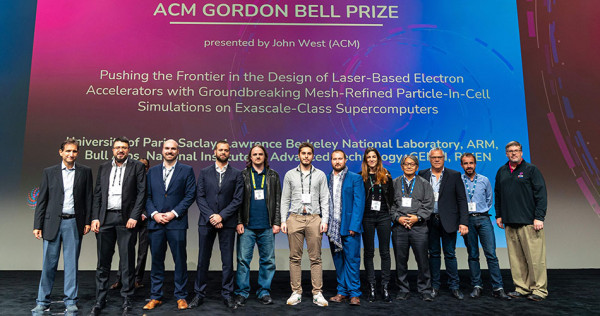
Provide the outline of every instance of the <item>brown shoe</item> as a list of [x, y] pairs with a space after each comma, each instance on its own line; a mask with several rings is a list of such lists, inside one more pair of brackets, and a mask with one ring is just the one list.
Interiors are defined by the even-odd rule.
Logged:
[[189, 309], [188, 308], [188, 304], [186, 300], [184, 299], [180, 299], [178, 300], [177, 301], [177, 305], [179, 310]]
[[347, 296], [341, 295], [342, 294], [338, 294], [335, 296], [330, 298], [329, 301], [338, 303], [345, 302], [343, 301], [347, 300]]
[[116, 282], [112, 284], [109, 288], [110, 290], [114, 290], [119, 289], [122, 287], [122, 283], [120, 281], [116, 281]]
[[158, 300], [152, 299], [142, 308], [145, 310], [152, 310], [157, 307], [161, 305], [162, 303], [163, 302]]
[[350, 302], [349, 304], [353, 306], [360, 306], [360, 301], [359, 297], [352, 297], [350, 298]]
[[136, 281], [134, 285], [135, 289], [143, 288], [144, 286], [144, 284], [140, 282]]

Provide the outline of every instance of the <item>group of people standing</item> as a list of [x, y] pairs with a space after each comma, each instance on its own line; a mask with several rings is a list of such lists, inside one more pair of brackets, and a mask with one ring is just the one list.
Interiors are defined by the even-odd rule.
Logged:
[[[65, 269], [64, 300], [67, 312], [77, 311], [78, 290], [77, 269], [82, 236], [93, 230], [97, 239], [96, 300], [90, 314], [99, 315], [106, 305], [111, 261], [117, 244], [120, 258], [118, 280], [111, 288], [120, 288], [123, 312], [131, 311], [133, 291], [141, 285], [147, 245], [139, 244], [138, 269], [135, 263], [135, 247], [138, 234], [149, 241], [152, 260], [150, 298], [143, 310], [151, 310], [163, 304], [164, 263], [168, 245], [174, 261], [174, 294], [178, 309], [193, 308], [203, 304], [207, 291], [207, 275], [214, 243], [218, 237], [222, 267], [221, 295], [226, 306], [236, 308], [245, 304], [251, 289], [249, 276], [254, 247], [258, 245], [259, 263], [257, 298], [262, 304], [272, 304], [271, 282], [275, 272], [275, 234], [282, 232], [288, 236], [291, 295], [286, 304], [295, 305], [302, 301], [301, 262], [305, 241], [310, 262], [313, 303], [320, 306], [348, 301], [350, 305], [360, 305], [361, 289], [360, 277], [361, 241], [364, 245], [364, 264], [367, 276], [367, 301], [373, 301], [380, 295], [382, 300], [390, 302], [391, 258], [389, 244], [392, 239], [397, 270], [395, 282], [400, 290], [395, 298], [405, 301], [409, 296], [409, 285], [407, 280], [409, 249], [412, 248], [418, 268], [417, 289], [423, 300], [430, 301], [439, 295], [441, 256], [443, 252], [450, 293], [459, 300], [465, 298], [460, 290], [455, 252], [457, 231], [464, 237], [468, 252], [473, 298], [481, 296], [483, 287], [479, 264], [479, 241], [483, 248], [492, 280], [493, 296], [505, 299], [524, 297], [537, 301], [545, 298], [547, 294], [543, 225], [547, 200], [544, 180], [537, 168], [523, 160], [521, 144], [512, 141], [505, 147], [509, 162], [497, 172], [495, 192], [496, 222], [500, 228], [506, 228], [507, 244], [515, 291], [505, 293], [495, 250], [495, 239], [489, 211], [493, 204], [491, 184], [486, 177], [475, 172], [475, 156], [466, 152], [460, 159], [465, 174], [444, 167], [445, 153], [437, 147], [429, 152], [431, 168], [419, 171], [419, 160], [411, 154], [401, 160], [402, 175], [394, 179], [384, 167], [378, 149], [367, 147], [359, 174], [348, 170], [346, 154], [341, 150], [331, 152], [332, 171], [327, 174], [313, 166], [314, 146], [307, 142], [300, 144], [298, 150], [299, 165], [286, 173], [281, 184], [279, 174], [269, 166], [267, 150], [258, 143], [249, 150], [245, 169], [239, 170], [229, 165], [230, 147], [227, 141], [218, 141], [214, 148], [215, 164], [202, 169], [196, 178], [193, 168], [177, 161], [179, 151], [177, 142], [171, 139], [163, 143], [161, 164], [149, 168], [148, 160], [138, 161], [129, 156], [130, 142], [125, 136], [113, 140], [113, 158], [99, 167], [94, 188], [91, 168], [75, 163], [79, 150], [78, 140], [68, 139], [60, 145], [61, 164], [44, 169], [35, 215], [33, 235], [44, 240], [43, 266], [35, 312], [48, 310], [62, 243]], [[195, 202], [198, 206], [198, 263], [192, 295], [187, 292], [187, 251], [188, 208]], [[336, 295], [326, 300], [322, 293], [322, 234], [327, 234], [337, 277]], [[381, 262], [381, 294], [377, 294], [374, 264], [375, 234], [378, 239]], [[234, 277], [233, 261], [234, 247], [237, 251], [237, 270]]]

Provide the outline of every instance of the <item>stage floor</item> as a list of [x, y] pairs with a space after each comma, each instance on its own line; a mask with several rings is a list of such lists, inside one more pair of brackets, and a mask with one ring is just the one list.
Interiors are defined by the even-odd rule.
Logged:
[[[461, 302], [452, 297], [448, 288], [443, 286], [439, 297], [432, 302], [423, 302], [415, 291], [416, 271], [410, 271], [409, 277], [413, 291], [408, 300], [385, 303], [380, 300], [369, 304], [363, 296], [360, 307], [352, 307], [345, 303], [340, 304], [330, 303], [330, 307], [318, 307], [312, 303], [310, 292], [310, 274], [306, 270], [303, 274], [303, 301], [295, 306], [287, 306], [285, 302], [291, 293], [289, 282], [289, 271], [277, 271], [272, 284], [272, 294], [275, 304], [266, 306], [259, 303], [254, 295], [250, 296], [245, 306], [230, 311], [223, 303], [219, 293], [221, 272], [210, 272], [208, 288], [209, 292], [203, 305], [195, 309], [178, 311], [173, 296], [172, 272], [168, 273], [165, 285], [165, 303], [153, 311], [143, 311], [142, 307], [149, 296], [149, 271], [145, 277], [145, 287], [137, 290], [134, 297], [134, 311], [129, 315], [192, 315], [208, 313], [215, 315], [302, 315], [306, 316], [325, 315], [342, 315], [346, 313], [369, 315], [485, 315], [600, 315], [600, 269], [586, 269], [584, 270], [548, 270], [549, 298], [540, 302], [535, 302], [525, 299], [502, 301], [492, 297], [487, 271], [483, 271], [484, 291], [482, 298], [472, 299], [467, 296], [471, 289], [468, 271], [460, 270], [461, 288], [466, 298]], [[0, 271], [0, 315], [31, 315], [30, 309], [35, 307], [40, 271]], [[94, 303], [95, 296], [94, 271], [81, 271], [80, 275], [79, 304], [80, 311], [77, 315], [88, 315]], [[62, 272], [59, 272], [53, 289], [51, 310], [43, 315], [64, 315], [64, 309], [62, 302]], [[117, 291], [110, 291], [107, 306], [101, 315], [121, 315], [120, 305], [122, 301]], [[324, 271], [324, 295], [327, 299], [335, 294], [336, 283], [334, 271]], [[502, 274], [507, 292], [513, 289], [509, 270], [503, 270]], [[187, 289], [193, 294], [193, 282], [195, 273], [191, 271]], [[254, 289], [257, 279], [257, 272], [252, 272], [251, 281]], [[393, 285], [392, 292], [394, 298], [397, 290]], [[115, 278], [112, 272], [111, 281]]]

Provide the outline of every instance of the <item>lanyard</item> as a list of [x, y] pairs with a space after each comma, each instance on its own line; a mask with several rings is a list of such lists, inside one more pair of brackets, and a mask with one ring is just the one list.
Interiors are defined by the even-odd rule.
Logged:
[[[401, 185], [402, 191], [402, 195], [404, 198], [405, 194], [405, 186], [404, 186], [406, 179], [403, 174], [401, 179], [402, 187]], [[412, 182], [409, 195], [408, 196], [408, 197], [412, 197], [412, 195], [414, 188], [415, 182], [416, 182], [414, 177], [411, 181]]]
[[[370, 182], [371, 188], [370, 188], [373, 195], [374, 197], [375, 195], [375, 188], [376, 184], [373, 183], [371, 176], [369, 176], [369, 180]], [[380, 185], [379, 183], [378, 188], [379, 197], [381, 200], [382, 192], [381, 183]]]
[[[167, 180], [174, 169], [174, 167], [167, 169], [164, 165], [163, 168], [163, 182], [166, 189], [167, 185], [167, 183], [166, 185]], [[166, 170], [166, 174], [165, 172]]]
[[467, 179], [468, 178], [465, 174], [465, 178], [463, 179], [465, 186], [467, 190], [468, 197], [468, 201], [471, 202], [474, 195], [477, 182], [477, 175], [475, 175], [474, 183], [472, 188], [470, 190], [468, 186]]
[[119, 171], [119, 177], [118, 175], [119, 181], [119, 186], [121, 185], [122, 175], [122, 171], [124, 166], [122, 165], [121, 167], [117, 166], [114, 167], [116, 168], [114, 173], [112, 187], [113, 185], [114, 187], [117, 176], [117, 171]]
[[[251, 170], [253, 186], [253, 187], [256, 191], [256, 185], [255, 181], [254, 170]], [[259, 189], [263, 189], [264, 187], [265, 178], [265, 174], [263, 173], [262, 177], [261, 188]]]
[[[309, 183], [308, 194], [312, 193], [311, 192], [312, 176], [312, 168], [309, 173]], [[300, 172], [301, 186], [302, 194], [304, 194], [303, 178], [304, 178], [303, 174], [301, 170], [298, 171]]]

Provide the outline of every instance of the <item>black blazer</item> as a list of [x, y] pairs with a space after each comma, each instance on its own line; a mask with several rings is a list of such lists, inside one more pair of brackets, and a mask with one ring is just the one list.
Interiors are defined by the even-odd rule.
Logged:
[[198, 176], [196, 200], [200, 213], [198, 225], [210, 225], [209, 218], [212, 214], [219, 214], [223, 219], [222, 223], [224, 227], [235, 228], [238, 222], [238, 212], [243, 200], [244, 188], [243, 178], [240, 170], [234, 168], [229, 164], [223, 177], [221, 187], [219, 187], [216, 168], [213, 164], [201, 170]]
[[[129, 218], [139, 221], [145, 205], [146, 182], [145, 165], [142, 163], [130, 157], [129, 156], [124, 173], [122, 187], [122, 212], [123, 222], [126, 223]], [[100, 165], [98, 172], [94, 195], [92, 213], [92, 220], [99, 220], [101, 226], [104, 222], [107, 208], [108, 198], [108, 191], [111, 179], [109, 179], [112, 166], [112, 159]]]
[[[466, 194], [464, 184], [461, 178], [461, 174], [457, 171], [448, 168], [444, 168], [439, 190], [438, 207], [441, 222], [444, 229], [447, 233], [457, 232], [459, 224], [462, 225], [468, 226], [468, 208]], [[426, 169], [418, 172], [419, 176], [423, 177], [426, 181], [430, 182], [431, 174], [431, 169]]]
[[[57, 165], [44, 169], [34, 217], [34, 229], [42, 230], [43, 239], [51, 241], [55, 239], [59, 230], [64, 198], [64, 188], [62, 174], [62, 163]], [[73, 189], [74, 205], [76, 219], [79, 236], [83, 235], [85, 225], [90, 225], [91, 217], [93, 190], [93, 178], [91, 169], [87, 166], [76, 163]]]

